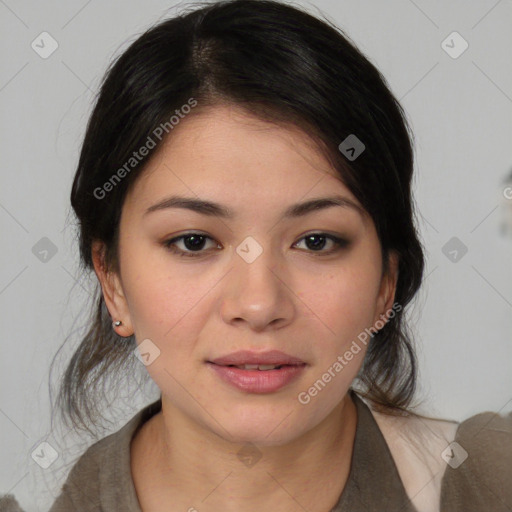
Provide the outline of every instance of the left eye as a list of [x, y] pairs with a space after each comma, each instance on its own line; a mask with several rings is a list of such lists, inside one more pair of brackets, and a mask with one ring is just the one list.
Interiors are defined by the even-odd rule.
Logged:
[[[325, 233], [312, 233], [302, 238], [301, 241], [304, 240], [309, 249], [313, 249], [313, 252], [321, 252], [324, 254], [329, 254], [341, 249], [348, 245], [348, 241], [340, 238], [333, 235], [329, 235]], [[325, 247], [326, 241], [331, 241], [333, 245], [332, 249], [325, 251], [321, 251]]]
[[[211, 237], [198, 233], [188, 233], [164, 242], [164, 246], [177, 255], [187, 257], [197, 257], [202, 255], [206, 240], [214, 241]], [[301, 238], [294, 246], [298, 245], [304, 240], [308, 249], [312, 252], [317, 252], [323, 254], [330, 254], [342, 249], [348, 245], [348, 241], [335, 236], [324, 233], [312, 233]], [[326, 241], [330, 241], [334, 246], [329, 250], [323, 250], [326, 244]], [[183, 244], [183, 248], [178, 247], [178, 243]], [[217, 243], [217, 248], [221, 247]]]

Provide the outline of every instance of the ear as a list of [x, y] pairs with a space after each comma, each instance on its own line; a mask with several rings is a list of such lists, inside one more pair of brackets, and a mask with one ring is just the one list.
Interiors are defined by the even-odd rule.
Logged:
[[122, 321], [121, 326], [113, 327], [118, 334], [123, 337], [128, 337], [134, 332], [128, 306], [120, 278], [117, 273], [108, 269], [105, 260], [105, 242], [97, 241], [92, 242], [92, 258], [95, 272], [101, 286], [104, 300], [113, 321]]
[[374, 326], [378, 319], [379, 320], [387, 322], [389, 314], [393, 307], [398, 277], [399, 256], [396, 251], [390, 251], [388, 258], [388, 265], [387, 272], [383, 272], [377, 303], [376, 312], [376, 316], [374, 319]]

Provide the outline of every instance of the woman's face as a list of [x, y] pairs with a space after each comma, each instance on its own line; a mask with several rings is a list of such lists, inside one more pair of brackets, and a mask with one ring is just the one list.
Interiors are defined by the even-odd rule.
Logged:
[[[111, 316], [124, 322], [118, 332], [124, 336], [134, 332], [138, 343], [143, 343], [147, 371], [162, 391], [164, 403], [188, 420], [233, 442], [252, 442], [264, 445], [282, 444], [308, 432], [328, 417], [346, 394], [363, 361], [366, 348], [360, 333], [375, 324], [393, 303], [395, 275], [382, 276], [380, 245], [373, 222], [305, 135], [296, 128], [283, 128], [260, 121], [233, 107], [222, 106], [183, 119], [137, 181], [126, 198], [120, 222], [119, 254], [120, 272], [108, 281], [100, 277]], [[264, 353], [277, 350], [295, 359], [295, 363], [277, 370], [229, 368], [229, 360], [211, 362], [242, 350], [252, 353], [253, 362], [283, 363], [283, 355], [264, 360]], [[338, 199], [341, 205], [300, 209], [301, 204], [322, 198]], [[170, 202], [179, 198], [218, 205], [186, 208]], [[230, 362], [239, 365], [249, 360], [250, 354]]]

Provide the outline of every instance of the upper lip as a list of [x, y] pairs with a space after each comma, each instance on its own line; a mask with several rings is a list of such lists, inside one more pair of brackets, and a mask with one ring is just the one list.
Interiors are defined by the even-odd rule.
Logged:
[[264, 352], [257, 352], [242, 350], [208, 361], [218, 365], [233, 365], [256, 364], [292, 365], [305, 364], [302, 360], [277, 350], [272, 350]]

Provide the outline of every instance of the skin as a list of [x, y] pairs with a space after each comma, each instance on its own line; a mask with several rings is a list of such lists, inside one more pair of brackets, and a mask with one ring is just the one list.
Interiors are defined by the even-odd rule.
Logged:
[[[162, 391], [162, 411], [143, 425], [131, 444], [131, 470], [143, 512], [170, 510], [231, 511], [277, 510], [284, 511], [328, 511], [337, 501], [348, 478], [357, 421], [356, 409], [347, 392], [364, 360], [365, 346], [306, 406], [296, 396], [311, 387], [364, 330], [375, 324], [393, 305], [397, 274], [397, 258], [392, 254], [389, 273], [383, 274], [380, 245], [373, 222], [304, 132], [293, 126], [279, 126], [256, 119], [237, 107], [225, 105], [204, 110], [184, 118], [147, 166], [126, 197], [120, 221], [119, 274], [105, 268], [101, 241], [93, 245], [94, 266], [111, 316], [123, 322], [116, 330], [122, 337], [134, 333], [138, 343], [149, 338], [161, 353], [146, 369]], [[260, 351], [279, 349], [308, 363], [300, 378], [274, 393], [256, 394], [241, 391], [221, 381], [205, 362], [241, 349]], [[234, 219], [207, 216], [186, 209], [168, 208], [145, 214], [146, 209], [172, 194], [214, 201], [234, 210]], [[337, 194], [352, 202], [356, 207], [338, 206], [317, 210], [299, 218], [283, 219], [280, 214], [292, 204]], [[207, 235], [199, 257], [181, 257], [164, 245], [166, 241], [192, 231]], [[235, 250], [248, 235], [257, 241], [264, 252], [249, 264]], [[337, 250], [335, 243], [327, 238], [324, 246], [306, 243], [305, 235], [325, 232], [350, 241], [348, 245]], [[251, 468], [242, 463], [236, 454], [248, 442], [256, 446], [262, 458]], [[194, 248], [182, 239], [173, 245], [189, 254]]]

